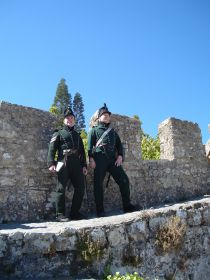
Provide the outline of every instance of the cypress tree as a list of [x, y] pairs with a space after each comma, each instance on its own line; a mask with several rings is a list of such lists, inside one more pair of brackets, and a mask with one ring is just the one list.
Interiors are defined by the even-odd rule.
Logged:
[[54, 101], [50, 109], [50, 113], [51, 112], [59, 116], [62, 116], [64, 109], [69, 106], [72, 108], [72, 99], [71, 95], [68, 91], [68, 87], [66, 84], [65, 79], [62, 78], [59, 83], [57, 87], [56, 94], [54, 98]]
[[78, 92], [77, 92], [74, 97], [73, 104], [73, 109], [75, 116], [75, 130], [78, 130], [76, 131], [81, 132], [83, 130], [85, 130], [85, 123], [84, 110], [84, 106], [81, 94]]

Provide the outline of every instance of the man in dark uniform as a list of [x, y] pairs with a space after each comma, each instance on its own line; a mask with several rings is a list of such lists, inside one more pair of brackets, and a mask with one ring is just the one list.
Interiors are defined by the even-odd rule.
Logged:
[[[129, 181], [128, 177], [123, 169], [121, 165], [123, 158], [123, 149], [120, 138], [116, 131], [113, 129], [109, 128], [110, 122], [110, 117], [111, 113], [107, 108], [106, 104], [98, 110], [98, 121], [96, 126], [93, 126], [89, 133], [88, 138], [88, 152], [90, 167], [94, 169], [94, 191], [96, 207], [97, 215], [99, 217], [105, 216], [104, 208], [103, 203], [103, 181], [108, 170], [114, 179], [119, 186], [122, 198], [123, 208], [124, 212], [132, 212], [137, 210], [135, 206], [130, 203], [130, 196]], [[104, 132], [108, 134], [104, 135]], [[117, 152], [117, 158], [115, 157]]]
[[[57, 153], [57, 181], [55, 202], [56, 206], [56, 219], [59, 221], [67, 221], [68, 219], [65, 215], [65, 190], [69, 179], [70, 179], [74, 188], [74, 192], [71, 209], [70, 216], [70, 220], [77, 220], [84, 219], [84, 216], [79, 212], [82, 202], [84, 194], [85, 185], [84, 184], [84, 177], [87, 173], [87, 169], [86, 158], [84, 147], [82, 140], [80, 136], [74, 129], [75, 121], [75, 117], [73, 112], [69, 106], [64, 112], [64, 125], [62, 129], [55, 132], [52, 137], [49, 145], [48, 158], [48, 167], [51, 172], [56, 172], [56, 164], [55, 157]], [[59, 165], [63, 165], [59, 171], [58, 169]]]

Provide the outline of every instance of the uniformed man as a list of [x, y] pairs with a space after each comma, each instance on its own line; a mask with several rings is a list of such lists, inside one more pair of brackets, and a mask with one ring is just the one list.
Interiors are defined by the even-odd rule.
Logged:
[[[123, 153], [123, 149], [120, 138], [116, 131], [110, 128], [109, 129], [111, 112], [110, 113], [106, 105], [106, 104], [98, 110], [98, 121], [96, 125], [92, 127], [89, 133], [88, 138], [88, 151], [89, 161], [90, 167], [94, 169], [94, 193], [96, 206], [97, 216], [101, 217], [105, 216], [103, 201], [103, 183], [107, 170], [111, 174], [114, 179], [119, 186], [121, 194], [124, 212], [132, 212], [138, 210], [135, 206], [131, 204], [130, 199], [129, 179], [122, 167]], [[115, 156], [117, 151], [117, 157]]]
[[[84, 177], [87, 173], [87, 168], [85, 152], [84, 147], [82, 140], [80, 136], [74, 129], [75, 121], [75, 117], [73, 112], [70, 107], [69, 107], [64, 110], [64, 125], [62, 129], [55, 132], [52, 137], [49, 145], [48, 158], [48, 167], [51, 172], [56, 172], [56, 168], [57, 170], [57, 181], [55, 203], [56, 205], [56, 217], [57, 221], [67, 221], [68, 219], [65, 214], [65, 190], [69, 179], [70, 179], [74, 188], [74, 194], [73, 196], [70, 217], [71, 220], [78, 220], [86, 218], [79, 212], [81, 206], [84, 194], [85, 185], [84, 184]], [[55, 155], [57, 154], [57, 165], [56, 167]], [[62, 167], [58, 170], [60, 166]]]

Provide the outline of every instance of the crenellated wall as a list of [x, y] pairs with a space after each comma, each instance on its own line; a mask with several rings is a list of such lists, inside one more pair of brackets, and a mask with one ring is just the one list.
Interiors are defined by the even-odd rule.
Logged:
[[[87, 192], [84, 198], [82, 210], [90, 216], [88, 220], [59, 223], [54, 221], [54, 209], [53, 200], [56, 177], [50, 174], [46, 165], [46, 160], [49, 141], [57, 120], [48, 112], [26, 107], [0, 102], [0, 264], [0, 279], [73, 279], [102, 279], [105, 274], [113, 274], [117, 271], [123, 273], [136, 271], [146, 279], [175, 280], [208, 280], [210, 268], [210, 195], [210, 166], [206, 159], [205, 148], [202, 144], [200, 130], [197, 124], [172, 118], [167, 119], [159, 125], [159, 135], [161, 146], [161, 160], [145, 161], [141, 160], [141, 134], [140, 123], [136, 120], [125, 116], [113, 115], [112, 124], [121, 137], [125, 150], [125, 160], [123, 164], [130, 180], [131, 197], [133, 202], [142, 206], [144, 210], [121, 215], [121, 199], [118, 187], [112, 180], [105, 190], [105, 209], [109, 216], [102, 218], [94, 218], [95, 208], [93, 194], [93, 175], [90, 169], [87, 178]], [[70, 208], [73, 191], [70, 185], [67, 191], [67, 213]]]
[[[138, 204], [144, 208], [191, 199], [206, 194], [210, 194], [210, 170], [202, 143], [200, 130], [197, 124], [172, 118], [167, 119], [159, 125], [159, 134], [161, 146], [161, 160], [145, 161], [141, 160], [141, 131], [139, 121], [125, 116], [112, 115], [112, 125], [118, 132], [121, 137], [125, 150], [125, 160], [123, 164], [130, 180], [131, 198], [133, 203]], [[54, 190], [56, 182], [56, 176], [50, 174], [46, 165], [47, 150], [49, 141], [55, 126], [56, 120], [50, 113], [36, 109], [0, 102], [0, 156], [1, 160], [0, 167], [0, 222], [28, 222], [53, 219], [54, 215]], [[118, 187], [111, 178], [108, 188], [104, 187], [105, 212], [121, 210], [121, 197]], [[93, 175], [90, 169], [87, 178], [87, 192], [84, 198], [82, 210], [90, 215], [94, 215], [95, 207], [93, 193]], [[70, 184], [67, 193], [67, 214], [70, 208], [73, 190]]]

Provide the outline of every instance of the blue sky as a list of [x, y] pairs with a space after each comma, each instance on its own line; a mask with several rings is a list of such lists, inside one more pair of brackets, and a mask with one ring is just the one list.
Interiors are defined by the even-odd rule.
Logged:
[[173, 117], [198, 123], [202, 132], [203, 144], [209, 139], [208, 126], [210, 119], [209, 99], [210, 95], [210, 0], [29, 0], [8, 0], [0, 2], [0, 99], [12, 103], [45, 110], [49, 110], [54, 98], [57, 86], [61, 78], [65, 79], [72, 97], [77, 91], [82, 95], [85, 108], [85, 116], [87, 125], [92, 114], [106, 102], [111, 112], [129, 116], [138, 115], [143, 123], [143, 130], [151, 136], [156, 136], [158, 131], [158, 124], [169, 117]]

